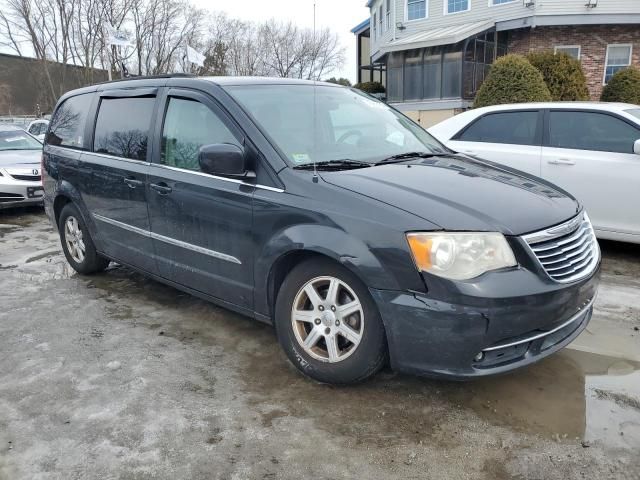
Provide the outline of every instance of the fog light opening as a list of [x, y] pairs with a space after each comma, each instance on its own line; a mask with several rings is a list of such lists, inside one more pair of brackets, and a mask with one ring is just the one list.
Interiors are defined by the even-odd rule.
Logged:
[[477, 362], [481, 362], [483, 360], [484, 356], [484, 352], [480, 352], [474, 357], [474, 361]]

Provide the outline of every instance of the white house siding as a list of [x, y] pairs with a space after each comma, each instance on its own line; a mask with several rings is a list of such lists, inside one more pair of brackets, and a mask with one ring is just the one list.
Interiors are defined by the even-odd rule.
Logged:
[[[492, 20], [498, 22], [532, 16], [577, 15], [617, 15], [640, 14], [640, 0], [599, 0], [597, 8], [589, 8], [585, 7], [586, 0], [535, 0], [535, 7], [525, 7], [522, 0], [517, 0], [512, 3], [493, 6], [489, 6], [489, 0], [471, 0], [471, 10], [466, 12], [444, 15], [444, 0], [427, 0], [428, 18], [420, 20], [406, 21], [406, 0], [395, 0], [395, 20], [392, 12], [391, 29], [376, 37], [372, 42], [371, 54], [375, 57], [381, 46], [392, 41], [394, 28], [396, 38], [405, 37], [427, 29], [459, 24], [478, 22], [484, 20]], [[378, 0], [372, 4], [371, 13], [372, 20], [374, 11], [378, 12], [382, 3], [384, 15], [385, 7], [384, 0]], [[406, 28], [402, 30], [395, 29], [396, 22], [402, 22]]]
[[640, 0], [599, 0], [597, 8], [590, 8], [584, 7], [588, 0], [537, 0], [535, 15], [566, 15], [587, 14], [591, 15], [614, 14], [623, 14], [640, 13]]

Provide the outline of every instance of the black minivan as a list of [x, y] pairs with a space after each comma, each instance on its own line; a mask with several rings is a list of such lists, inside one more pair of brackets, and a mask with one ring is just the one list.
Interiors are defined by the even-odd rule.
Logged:
[[357, 90], [326, 83], [284, 79], [168, 76], [106, 83], [69, 92], [58, 103], [47, 134], [43, 158], [46, 211], [59, 231], [66, 258], [76, 271], [86, 274], [102, 271], [112, 260], [140, 271], [160, 281], [275, 326], [279, 341], [291, 361], [306, 375], [322, 382], [351, 383], [370, 377], [387, 362], [400, 371], [462, 379], [503, 372], [532, 363], [566, 346], [585, 328], [591, 316], [599, 278], [600, 251], [586, 212], [570, 194], [540, 179], [506, 167], [457, 154], [436, 141], [418, 125], [389, 106]]

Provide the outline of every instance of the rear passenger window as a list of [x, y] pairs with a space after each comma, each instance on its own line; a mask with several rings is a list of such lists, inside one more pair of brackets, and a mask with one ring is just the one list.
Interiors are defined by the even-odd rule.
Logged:
[[103, 98], [100, 103], [95, 129], [94, 142], [94, 152], [102, 153], [135, 160], [146, 161], [149, 130], [155, 101], [155, 97], [135, 97], [133, 98]]
[[200, 170], [198, 159], [199, 148], [205, 145], [227, 143], [237, 145], [239, 142], [218, 116], [208, 107], [197, 101], [179, 98], [170, 98], [164, 123], [161, 154], [161, 163], [167, 165], [190, 170]]
[[520, 111], [516, 112], [493, 113], [483, 116], [472, 124], [460, 134], [456, 140], [472, 142], [479, 142], [524, 145], [535, 145], [540, 143], [536, 141], [536, 132], [538, 121], [538, 111]]
[[550, 147], [610, 152], [623, 153], [633, 153], [634, 142], [640, 138], [640, 131], [631, 125], [611, 115], [591, 112], [563, 111], [551, 111], [549, 123]]
[[84, 147], [84, 135], [86, 118], [92, 102], [92, 94], [84, 94], [68, 98], [62, 103], [55, 112], [50, 124], [50, 129], [46, 141], [50, 145], [70, 147], [80, 149]]

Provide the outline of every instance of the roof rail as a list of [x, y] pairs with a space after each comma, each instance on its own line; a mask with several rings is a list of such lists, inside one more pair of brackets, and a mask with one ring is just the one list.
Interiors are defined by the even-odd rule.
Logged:
[[98, 85], [108, 84], [126, 81], [141, 80], [156, 79], [179, 78], [192, 78], [196, 77], [196, 75], [184, 73], [172, 73], [168, 74], [164, 74], [145, 76], [139, 76], [127, 77], [119, 79], [116, 79], [109, 81], [95, 83]]

